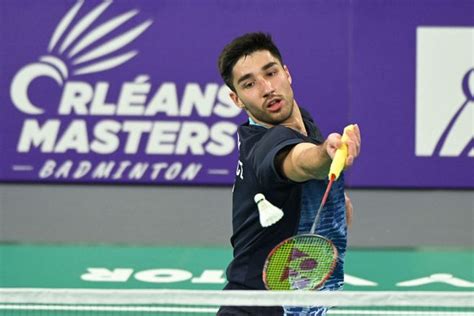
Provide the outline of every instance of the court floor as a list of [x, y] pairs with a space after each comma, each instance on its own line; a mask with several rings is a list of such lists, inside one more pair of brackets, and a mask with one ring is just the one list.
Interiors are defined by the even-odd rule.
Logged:
[[[231, 248], [205, 247], [138, 247], [122, 245], [45, 245], [20, 244], [0, 244], [0, 287], [43, 288], [153, 288], [190, 289], [221, 289], [225, 282], [225, 268], [231, 258]], [[346, 290], [414, 290], [455, 291], [472, 290], [474, 286], [474, 253], [470, 250], [402, 249], [349, 249], [346, 259]]]
[[[201, 247], [161, 247], [117, 245], [44, 245], [22, 244], [0, 244], [0, 288], [5, 289], [174, 289], [219, 290], [225, 285], [225, 268], [231, 257], [231, 248]], [[349, 249], [346, 259], [345, 291], [434, 291], [453, 292], [474, 290], [474, 253], [470, 250], [402, 249]]]

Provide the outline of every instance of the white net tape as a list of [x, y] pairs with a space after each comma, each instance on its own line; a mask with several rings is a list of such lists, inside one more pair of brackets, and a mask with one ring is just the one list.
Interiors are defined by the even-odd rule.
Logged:
[[324, 292], [302, 291], [223, 291], [197, 290], [176, 290], [110, 289], [56, 289], [34, 288], [30, 289], [20, 288], [2, 288], [0, 292], [0, 304], [39, 304], [72, 305], [76, 304], [87, 305], [168, 305], [251, 306], [299, 305], [346, 306], [382, 306], [387, 307], [392, 306], [429, 307], [451, 307], [474, 308], [474, 292], [402, 291], [379, 291], [375, 292], [351, 291]]

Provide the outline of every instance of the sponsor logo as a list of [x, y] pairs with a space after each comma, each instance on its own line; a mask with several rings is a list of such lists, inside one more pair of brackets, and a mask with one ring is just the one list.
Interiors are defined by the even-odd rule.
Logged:
[[[153, 86], [151, 76], [145, 73], [134, 73], [132, 79], [114, 87], [105, 74], [99, 76], [100, 80], [93, 82], [87, 79], [90, 74], [100, 74], [121, 66], [138, 56], [139, 50], [132, 47], [143, 34], [149, 31], [154, 22], [137, 18], [140, 12], [135, 9], [121, 13], [105, 20], [100, 17], [111, 5], [113, 1], [105, 1], [82, 14], [84, 1], [77, 1], [58, 23], [49, 41], [46, 55], [39, 57], [37, 62], [29, 63], [18, 70], [11, 81], [10, 96], [14, 107], [25, 115], [17, 144], [17, 152], [21, 154], [36, 153], [49, 154], [42, 165], [13, 165], [12, 170], [16, 172], [36, 172], [37, 177], [63, 179], [159, 180], [168, 181], [175, 180], [192, 181], [204, 167], [199, 161], [147, 161], [146, 157], [223, 156], [231, 154], [236, 147], [235, 134], [238, 126], [230, 120], [240, 114], [240, 109], [233, 105], [226, 86], [211, 82], [202, 84], [194, 82], [185, 83], [182, 94], [178, 92], [178, 85], [174, 82], [164, 82]], [[38, 104], [31, 86], [38, 77], [53, 80], [61, 90], [59, 104]], [[134, 155], [139, 154], [142, 161], [133, 161], [134, 156], [124, 160], [107, 159], [91, 161], [88, 155], [102, 156], [111, 154]], [[226, 176], [231, 174], [228, 170], [208, 169], [206, 174]], [[72, 154], [83, 159], [56, 159], [62, 154]], [[200, 119], [213, 117], [211, 124]], [[113, 87], [119, 93], [110, 93]]]
[[416, 138], [415, 151], [417, 156], [427, 157], [431, 156], [446, 157], [474, 157], [474, 67], [474, 27], [417, 27], [417, 69], [416, 98]]
[[[138, 50], [132, 50], [122, 53], [116, 52], [125, 47], [147, 30], [153, 22], [149, 19], [137, 25], [104, 42], [102, 39], [139, 13], [137, 10], [128, 11], [107, 21], [92, 29], [88, 27], [98, 19], [105, 10], [111, 5], [112, 1], [106, 1], [96, 7], [74, 24], [73, 23], [84, 1], [78, 1], [66, 14], [59, 23], [50, 39], [48, 47], [49, 55], [41, 56], [37, 62], [26, 65], [17, 72], [13, 79], [10, 90], [10, 94], [14, 105], [23, 113], [36, 115], [44, 113], [44, 110], [33, 104], [28, 96], [28, 88], [34, 79], [41, 77], [48, 77], [54, 80], [60, 87], [64, 85], [69, 76], [79, 76], [87, 74], [102, 72], [119, 66], [133, 58], [138, 54]], [[72, 69], [68, 69], [65, 61], [52, 54], [56, 54], [68, 60]]]

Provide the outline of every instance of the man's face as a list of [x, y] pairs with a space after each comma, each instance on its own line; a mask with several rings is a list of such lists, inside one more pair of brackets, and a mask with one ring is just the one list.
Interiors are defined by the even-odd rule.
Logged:
[[272, 55], [269, 51], [261, 50], [240, 58], [235, 65], [233, 69], [233, 83], [236, 91], [231, 93], [230, 95], [235, 104], [246, 111], [255, 121], [269, 125], [277, 125], [283, 123], [289, 119], [293, 113], [294, 99], [293, 91], [291, 87], [291, 77], [286, 66], [282, 66], [279, 60]]

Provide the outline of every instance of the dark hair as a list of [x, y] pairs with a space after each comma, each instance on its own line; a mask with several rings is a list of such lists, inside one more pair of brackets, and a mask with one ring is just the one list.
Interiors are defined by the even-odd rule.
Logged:
[[272, 40], [271, 35], [259, 32], [254, 33], [248, 33], [236, 38], [229, 44], [225, 46], [218, 60], [218, 66], [220, 74], [227, 86], [235, 92], [235, 88], [232, 82], [232, 71], [234, 66], [241, 57], [249, 55], [257, 51], [266, 50], [268, 51], [283, 64], [280, 52]]

